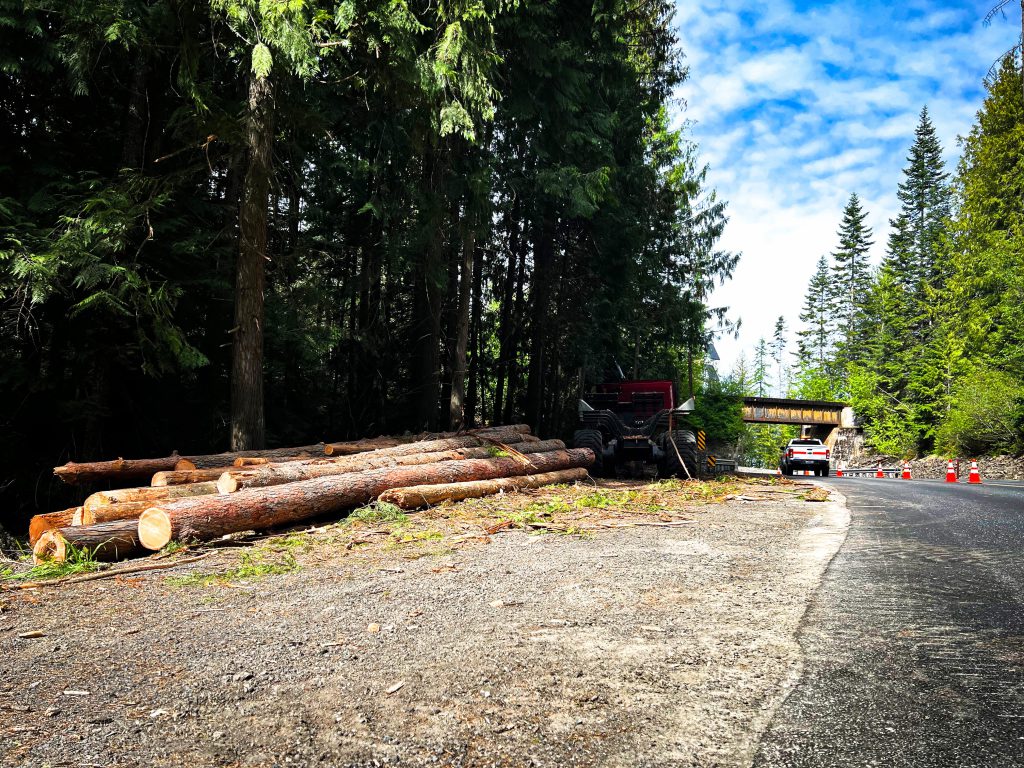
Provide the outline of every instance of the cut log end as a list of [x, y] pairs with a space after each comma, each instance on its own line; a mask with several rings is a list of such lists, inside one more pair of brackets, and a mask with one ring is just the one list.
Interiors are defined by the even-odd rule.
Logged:
[[225, 472], [217, 479], [217, 489], [218, 493], [225, 494], [235, 493], [239, 488], [239, 484], [235, 477], [234, 478], [230, 472]]
[[170, 514], [158, 507], [152, 507], [143, 512], [139, 519], [138, 526], [138, 532], [139, 542], [146, 548], [152, 550], [160, 550], [170, 542], [172, 537], [172, 527]]
[[65, 562], [67, 555], [67, 541], [55, 530], [46, 530], [41, 535], [33, 548], [33, 562], [37, 565], [48, 561]]
[[196, 470], [197, 468], [196, 464], [188, 459], [181, 458], [183, 459], [178, 459], [174, 466], [174, 471], [185, 471]]
[[85, 524], [86, 515], [86, 511], [84, 507], [79, 508], [72, 514], [71, 524], [73, 526], [80, 526]]

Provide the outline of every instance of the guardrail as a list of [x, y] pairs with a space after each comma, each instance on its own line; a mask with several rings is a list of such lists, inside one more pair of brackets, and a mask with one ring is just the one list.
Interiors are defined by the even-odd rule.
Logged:
[[876, 477], [880, 470], [884, 477], [899, 477], [902, 472], [902, 467], [865, 467], [863, 468], [844, 468], [841, 470], [842, 476], [869, 476]]

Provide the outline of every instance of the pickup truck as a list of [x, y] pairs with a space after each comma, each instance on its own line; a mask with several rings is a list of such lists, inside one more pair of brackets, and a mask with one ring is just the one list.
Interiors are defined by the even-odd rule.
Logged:
[[793, 475], [795, 470], [813, 470], [816, 476], [829, 476], [830, 462], [830, 449], [817, 439], [801, 438], [791, 440], [787, 445], [783, 446], [779, 464], [779, 469], [783, 475]]

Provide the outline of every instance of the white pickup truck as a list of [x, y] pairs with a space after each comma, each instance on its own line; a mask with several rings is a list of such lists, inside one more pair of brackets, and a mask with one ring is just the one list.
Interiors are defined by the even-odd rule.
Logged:
[[798, 438], [790, 441], [787, 445], [783, 446], [779, 464], [780, 471], [784, 475], [793, 475], [796, 470], [813, 470], [816, 476], [829, 476], [830, 462], [830, 449], [823, 444], [821, 440], [806, 438]]

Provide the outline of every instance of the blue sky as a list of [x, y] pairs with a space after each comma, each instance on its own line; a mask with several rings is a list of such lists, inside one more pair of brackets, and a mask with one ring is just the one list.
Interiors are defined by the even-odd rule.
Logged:
[[678, 0], [675, 22], [691, 75], [678, 94], [685, 102], [676, 119], [690, 121], [689, 133], [709, 167], [709, 183], [728, 204], [729, 222], [721, 246], [744, 254], [733, 279], [713, 296], [714, 303], [731, 307], [731, 317], [742, 320], [740, 339], [719, 339], [720, 370], [728, 372], [741, 352], [749, 359], [759, 336], [771, 337], [775, 319], [784, 314], [791, 334], [797, 329], [807, 281], [819, 257], [834, 250], [842, 210], [850, 194], [856, 191], [867, 210], [874, 233], [876, 264], [883, 255], [891, 218], [897, 211], [896, 191], [921, 110], [926, 104], [944, 147], [949, 170], [954, 172], [959, 153], [957, 136], [968, 134], [984, 94], [982, 80], [994, 62], [1017, 42], [1020, 29], [1019, 5], [1013, 4], [987, 27], [982, 21], [996, 0], [949, 2], [800, 2], [793, 0]]

